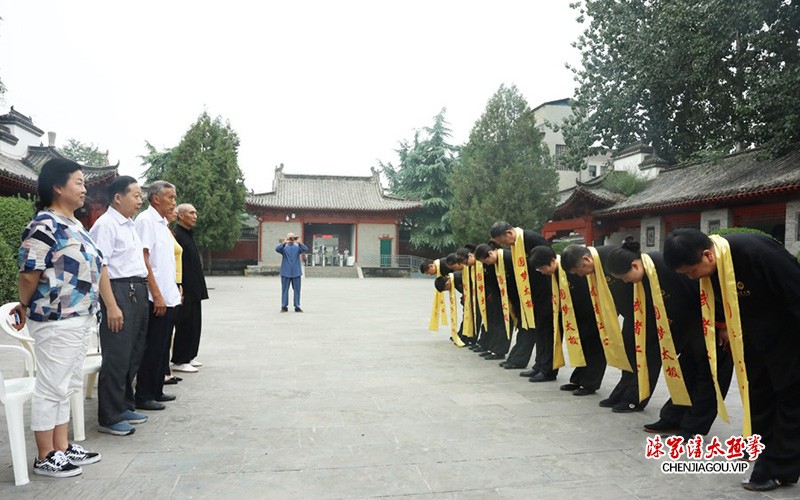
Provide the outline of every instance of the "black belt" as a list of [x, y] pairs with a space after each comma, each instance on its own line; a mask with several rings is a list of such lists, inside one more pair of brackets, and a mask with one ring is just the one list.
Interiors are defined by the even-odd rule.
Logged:
[[111, 279], [109, 280], [113, 283], [147, 283], [147, 278], [139, 277], [127, 277], [125, 278], [116, 278]]

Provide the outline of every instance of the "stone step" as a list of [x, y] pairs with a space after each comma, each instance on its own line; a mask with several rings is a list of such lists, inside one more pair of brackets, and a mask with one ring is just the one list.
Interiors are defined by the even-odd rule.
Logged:
[[306, 277], [317, 278], [358, 278], [359, 276], [357, 267], [347, 267], [325, 266], [327, 267], [318, 266], [310, 267], [306, 266], [304, 269], [304, 273]]

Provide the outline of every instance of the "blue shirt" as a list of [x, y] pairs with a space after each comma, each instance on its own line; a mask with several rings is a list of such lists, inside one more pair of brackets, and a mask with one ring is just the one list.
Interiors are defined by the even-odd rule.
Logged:
[[79, 221], [71, 219], [51, 210], [47, 209], [39, 212], [24, 230], [18, 256], [19, 272], [42, 271], [41, 277], [31, 298], [28, 316], [33, 321], [50, 321], [94, 314], [98, 309], [99, 283], [103, 259], [103, 255]]
[[280, 276], [289, 278], [298, 277], [302, 275], [300, 255], [308, 251], [308, 247], [304, 244], [290, 244], [282, 243], [276, 246], [275, 251], [283, 256], [282, 259]]

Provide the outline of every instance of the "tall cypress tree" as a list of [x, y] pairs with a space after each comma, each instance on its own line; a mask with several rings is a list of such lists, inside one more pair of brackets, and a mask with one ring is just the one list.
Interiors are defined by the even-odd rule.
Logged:
[[555, 203], [558, 177], [543, 139], [544, 133], [537, 129], [533, 112], [516, 87], [501, 85], [489, 101], [484, 112], [471, 131], [468, 142], [463, 148], [459, 164], [454, 168], [450, 183], [454, 198], [451, 216], [453, 231], [458, 241], [484, 242], [489, 238], [488, 229], [493, 222], [501, 219], [528, 229], [539, 229], [546, 221]]
[[220, 117], [212, 118], [204, 111], [186, 133], [179, 144], [169, 152], [169, 160], [166, 164], [163, 179], [176, 185], [179, 203], [185, 202], [194, 205], [198, 212], [198, 223], [195, 229], [195, 239], [199, 247], [208, 250], [227, 250], [232, 248], [241, 234], [241, 217], [245, 209], [246, 190], [242, 173], [238, 165], [237, 154], [239, 143], [238, 136], [228, 123], [223, 123]]
[[391, 193], [402, 198], [421, 201], [424, 207], [410, 214], [405, 221], [411, 228], [410, 242], [415, 248], [424, 252], [429, 250], [440, 253], [451, 251], [456, 245], [450, 225], [449, 211], [452, 204], [452, 193], [448, 182], [454, 165], [457, 163], [457, 148], [447, 142], [451, 132], [445, 119], [446, 109], [435, 116], [433, 125], [416, 132], [413, 142], [402, 141], [397, 152], [401, 161], [397, 167], [389, 163], [385, 164], [381, 162], [381, 166], [388, 179]]

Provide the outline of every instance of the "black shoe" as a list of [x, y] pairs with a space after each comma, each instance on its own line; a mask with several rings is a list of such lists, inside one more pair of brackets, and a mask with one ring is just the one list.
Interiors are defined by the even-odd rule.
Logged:
[[479, 354], [480, 357], [486, 358], [493, 355], [493, 353], [489, 351], [486, 351]]
[[158, 410], [163, 410], [167, 407], [165, 405], [154, 400], [150, 400], [148, 401], [136, 402], [136, 409], [155, 411]]
[[164, 381], [164, 385], [175, 385], [180, 381], [175, 377], [170, 377]]
[[302, 312], [304, 311], [299, 307], [295, 307], [294, 311], [297, 312], [303, 313]]
[[644, 425], [643, 428], [645, 432], [653, 433], [676, 434], [680, 432], [680, 426], [660, 419], [660, 420], [654, 423]]
[[557, 378], [555, 374], [547, 375], [541, 372], [539, 372], [534, 376], [529, 379], [529, 382], [544, 382], [555, 381]]
[[602, 400], [598, 403], [598, 406], [605, 408], [610, 408], [614, 407], [617, 403], [617, 401], [615, 401], [609, 398]]
[[165, 393], [160, 394], [162, 395], [155, 397], [155, 401], [159, 402], [163, 402], [172, 401], [176, 399], [176, 395], [175, 394]]
[[588, 389], [584, 387], [580, 387], [571, 393], [575, 396], [583, 396], [590, 395], [596, 393], [596, 390]]
[[508, 370], [515, 369], [524, 369], [525, 367], [525, 365], [520, 365], [513, 363], [506, 362], [504, 366], [505, 369], [510, 369]]
[[483, 346], [477, 343], [473, 345], [468, 348], [473, 351], [480, 352], [484, 350]]
[[617, 413], [624, 413], [639, 412], [644, 410], [644, 407], [634, 403], [624, 402], [619, 402], [612, 407], [612, 412]]
[[562, 385], [558, 388], [562, 391], [574, 391], [580, 388], [580, 385], [571, 383], [566, 384]]
[[529, 378], [534, 376], [538, 374], [539, 370], [534, 369], [530, 369], [525, 371], [524, 371], [519, 374], [522, 377]]
[[282, 307], [280, 312], [283, 313], [288, 312], [288, 308], [286, 307]]
[[487, 356], [485, 356], [485, 359], [488, 360], [496, 360], [503, 359], [506, 357], [505, 356], [501, 354], [491, 353]]
[[753, 482], [752, 480], [742, 483], [743, 488], [750, 491], [754, 491], [758, 492], [775, 490], [783, 484], [780, 480], [776, 479], [771, 479], [761, 482]]

